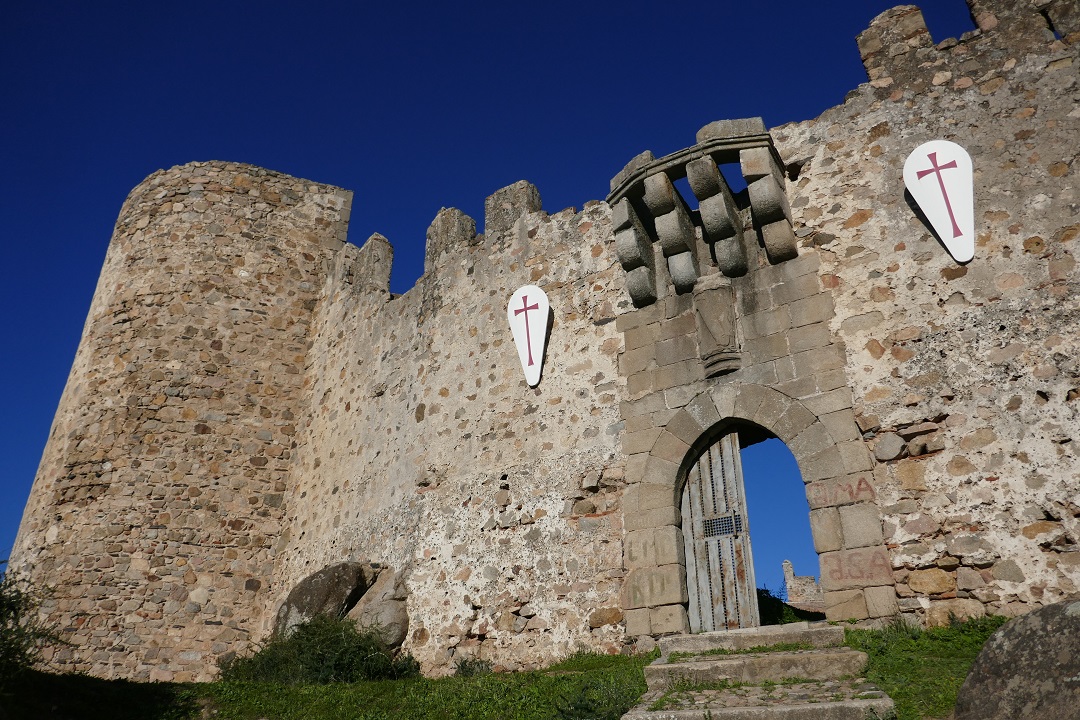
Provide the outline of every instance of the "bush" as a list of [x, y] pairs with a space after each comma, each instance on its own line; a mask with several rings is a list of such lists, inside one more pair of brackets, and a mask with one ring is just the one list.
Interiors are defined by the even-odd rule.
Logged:
[[364, 680], [399, 679], [419, 676], [419, 665], [408, 653], [396, 657], [374, 631], [359, 631], [352, 620], [319, 616], [297, 626], [287, 637], [273, 639], [252, 656], [233, 659], [220, 664], [222, 679], [228, 681], [274, 682], [288, 685], [307, 684], [349, 683]]
[[[51, 626], [41, 620], [37, 615], [42, 599], [28, 585], [9, 573], [0, 573], [0, 690], [4, 690], [3, 686], [39, 662], [43, 646], [60, 641]], [[0, 566], [6, 565], [6, 561], [0, 561]]]

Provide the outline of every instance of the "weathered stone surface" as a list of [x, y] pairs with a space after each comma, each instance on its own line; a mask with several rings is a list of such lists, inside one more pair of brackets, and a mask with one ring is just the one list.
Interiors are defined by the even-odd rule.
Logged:
[[1080, 656], [1077, 639], [1080, 635], [1080, 599], [1075, 598], [1041, 608], [1009, 622], [992, 635], [977, 657], [958, 695], [955, 714], [956, 720], [1054, 720], [1075, 716], [1080, 698]]
[[287, 634], [293, 627], [318, 615], [326, 615], [342, 618], [372, 586], [379, 576], [381, 568], [370, 563], [346, 562], [327, 567], [307, 577], [293, 589], [278, 610], [275, 626], [275, 634]]
[[377, 578], [364, 593], [346, 616], [355, 621], [358, 627], [375, 630], [389, 647], [394, 648], [400, 647], [408, 635], [409, 621], [406, 602], [408, 595], [403, 576], [387, 568], [381, 568]]

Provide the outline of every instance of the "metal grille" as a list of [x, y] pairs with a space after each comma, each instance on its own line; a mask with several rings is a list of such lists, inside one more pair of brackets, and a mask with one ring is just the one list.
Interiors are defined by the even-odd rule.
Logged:
[[732, 514], [703, 520], [705, 538], [713, 537], [733, 535], [742, 533], [743, 529], [743, 523], [741, 515], [737, 513]]

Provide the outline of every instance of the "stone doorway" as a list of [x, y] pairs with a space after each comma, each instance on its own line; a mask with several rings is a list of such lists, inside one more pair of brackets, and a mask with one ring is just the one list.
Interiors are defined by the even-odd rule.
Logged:
[[692, 632], [705, 632], [758, 626], [760, 622], [744, 482], [741, 464], [739, 435], [736, 430], [721, 435], [703, 451], [689, 469], [683, 490], [681, 506], [690, 628]]

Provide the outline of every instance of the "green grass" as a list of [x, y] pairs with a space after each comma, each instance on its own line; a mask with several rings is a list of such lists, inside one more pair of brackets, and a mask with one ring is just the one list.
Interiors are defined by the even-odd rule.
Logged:
[[262, 682], [225, 681], [203, 684], [138, 683], [101, 680], [79, 676], [33, 673], [8, 696], [0, 699], [0, 720], [196, 720], [205, 709], [213, 711], [215, 720], [397, 720], [507, 720], [616, 720], [634, 705], [646, 689], [642, 667], [656, 657], [656, 653], [636, 657], [578, 654], [545, 670], [511, 674], [484, 673], [435, 679], [422, 678], [345, 683], [288, 685]]
[[896, 704], [898, 720], [916, 720], [945, 717], [954, 709], [957, 693], [977, 654], [991, 634], [1008, 620], [1002, 617], [985, 617], [943, 627], [924, 630], [906, 625], [898, 619], [882, 630], [846, 629], [846, 645], [869, 654], [869, 662], [866, 677], [889, 695]]

